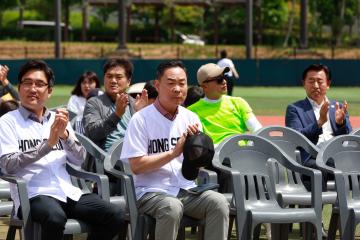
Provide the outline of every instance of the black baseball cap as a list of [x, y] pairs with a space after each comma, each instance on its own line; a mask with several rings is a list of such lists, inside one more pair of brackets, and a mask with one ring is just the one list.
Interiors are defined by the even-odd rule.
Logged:
[[192, 135], [188, 135], [185, 141], [183, 151], [183, 158], [184, 156], [182, 167], [182, 173], [185, 178], [189, 180], [195, 180], [198, 175], [200, 167], [212, 167], [212, 159], [214, 155], [214, 145], [212, 139], [204, 133], [200, 132], [198, 134]]

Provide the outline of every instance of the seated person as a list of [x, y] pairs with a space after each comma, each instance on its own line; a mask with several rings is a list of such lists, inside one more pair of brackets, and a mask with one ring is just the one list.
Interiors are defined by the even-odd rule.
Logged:
[[100, 88], [100, 83], [96, 73], [89, 71], [87, 71], [81, 75], [71, 93], [72, 94], [69, 100], [67, 105], [67, 109], [77, 114], [76, 119], [75, 126], [75, 130], [83, 135], [84, 131], [82, 124], [83, 113], [86, 102], [87, 97], [90, 92], [94, 89], [96, 88]]
[[[119, 233], [123, 223], [122, 218], [123, 214], [121, 208], [101, 199], [97, 194], [85, 194], [78, 188], [72, 185], [70, 177], [65, 168], [65, 164], [67, 161], [80, 166], [85, 156], [85, 149], [77, 140], [68, 121], [68, 112], [64, 109], [57, 109], [56, 113], [48, 110], [44, 105], [52, 94], [54, 82], [54, 74], [44, 61], [32, 60], [21, 67], [18, 77], [18, 87], [21, 103], [18, 109], [7, 113], [0, 118], [0, 167], [6, 173], [20, 177], [26, 182], [30, 205], [31, 216], [33, 221], [41, 224], [41, 239], [61, 240], [63, 236], [64, 227], [68, 217], [79, 219], [92, 226], [92, 231], [88, 234], [88, 239], [106, 239], [110, 240]], [[11, 191], [18, 217], [21, 217], [16, 190], [13, 185]]]
[[147, 91], [148, 97], [148, 104], [150, 104], [154, 103], [157, 97], [158, 97], [158, 93], [155, 86], [155, 81], [153, 80], [148, 80], [150, 81], [147, 81], [144, 87], [144, 89], [148, 90]]
[[[347, 110], [348, 106], [346, 100], [342, 105], [337, 101], [328, 99], [326, 95], [331, 83], [331, 73], [326, 65], [318, 64], [312, 64], [304, 70], [302, 77], [302, 83], [306, 93], [306, 98], [298, 101], [287, 106], [285, 120], [286, 126], [298, 131], [308, 138], [314, 144], [321, 148], [326, 142], [335, 136], [346, 134], [349, 134], [352, 130]], [[301, 156], [302, 165], [309, 167], [316, 167], [315, 159], [311, 159], [309, 155], [302, 151]]]
[[127, 90], [127, 94], [134, 98], [135, 100], [137, 96], [137, 95], [141, 95], [142, 90], [143, 90], [146, 83], [144, 82], [140, 82], [138, 83], [137, 83], [130, 85], [128, 89]]
[[202, 88], [198, 86], [193, 86], [189, 88], [188, 89], [187, 96], [184, 102], [183, 106], [186, 107], [190, 106], [198, 101], [205, 96]]
[[125, 137], [121, 155], [121, 159], [128, 161], [134, 174], [134, 182], [139, 212], [148, 214], [156, 219], [155, 239], [176, 240], [178, 230], [183, 214], [198, 219], [204, 219], [205, 225], [204, 239], [211, 240], [218, 240], [227, 239], [229, 220], [229, 205], [225, 197], [220, 193], [210, 190], [205, 191], [200, 194], [194, 194], [186, 190], [196, 186], [194, 182], [184, 178], [181, 170], [183, 161], [183, 150], [186, 134], [196, 134], [201, 128], [200, 122], [197, 116], [180, 105], [185, 101], [187, 90], [187, 75], [183, 63], [175, 60], [159, 64], [157, 71], [157, 78], [154, 83], [158, 92], [158, 97], [155, 102], [136, 113], [130, 121]]
[[5, 65], [0, 65], [0, 98], [3, 100], [9, 100], [13, 99], [17, 101], [19, 101], [19, 96], [16, 90], [11, 84], [7, 78], [8, 72], [9, 72], [9, 68]]
[[87, 102], [84, 109], [83, 122], [85, 133], [93, 142], [106, 151], [112, 146], [114, 142], [124, 137], [129, 120], [134, 113], [143, 107], [147, 105], [147, 95], [146, 90], [143, 90], [140, 97], [135, 100], [125, 92], [130, 84], [133, 71], [133, 66], [128, 60], [122, 59], [110, 59], [103, 65], [104, 79], [104, 83], [105, 93], [99, 96], [92, 97]]
[[254, 132], [262, 127], [260, 123], [257, 119], [248, 103], [243, 99], [239, 97], [234, 97], [226, 95], [227, 91], [227, 82], [224, 74], [230, 70], [227, 66], [222, 68], [215, 64], [211, 63], [200, 66], [197, 74], [197, 79], [206, 96], [187, 108], [198, 115], [203, 126], [204, 132], [212, 138], [216, 146], [227, 137], [236, 134], [241, 134], [247, 131]]
[[2, 116], [6, 113], [10, 111], [16, 110], [19, 106], [19, 103], [17, 101], [13, 100], [2, 101], [0, 98], [0, 117]]

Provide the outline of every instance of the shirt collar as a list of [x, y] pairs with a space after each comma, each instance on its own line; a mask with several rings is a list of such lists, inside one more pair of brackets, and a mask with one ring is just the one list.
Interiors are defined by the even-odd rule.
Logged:
[[161, 106], [161, 102], [160, 104], [159, 98], [156, 98], [155, 102], [154, 103], [155, 108], [160, 112], [163, 116], [171, 121], [173, 121], [176, 117], [178, 113], [178, 106], [175, 113], [176, 114], [172, 114], [166, 110]]
[[19, 107], [19, 111], [22, 117], [26, 120], [26, 119], [30, 119], [36, 122], [42, 123], [44, 119], [49, 120], [51, 115], [50, 111], [46, 108], [44, 107], [45, 112], [44, 113], [42, 118], [40, 119], [37, 118], [37, 116], [35, 116], [35, 114], [25, 108], [21, 105]]
[[210, 99], [205, 96], [203, 99], [205, 99], [203, 100], [209, 103], [217, 103], [221, 101], [222, 99], [222, 95], [220, 98], [216, 99]]
[[[322, 101], [322, 103], [320, 105], [318, 104], [313, 100], [307, 96], [307, 98], [314, 109], [315, 108], [321, 108], [322, 104], [323, 106], [324, 101]], [[325, 100], [328, 101], [328, 99], [325, 95]]]

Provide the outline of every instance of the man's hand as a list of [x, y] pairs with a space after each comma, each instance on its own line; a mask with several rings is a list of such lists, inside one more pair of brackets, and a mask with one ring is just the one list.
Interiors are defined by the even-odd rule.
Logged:
[[143, 89], [140, 96], [139, 93], [136, 97], [134, 107], [135, 112], [139, 111], [140, 110], [148, 105], [148, 94], [146, 89]]
[[180, 155], [183, 151], [184, 144], [186, 139], [187, 135], [194, 135], [198, 133], [199, 132], [197, 123], [193, 125], [189, 125], [186, 132], [182, 134], [182, 135], [177, 142], [177, 143], [174, 149], [173, 150], [173, 154], [174, 158]]
[[66, 127], [68, 123], [68, 113], [66, 109], [63, 109], [61, 108], [56, 110], [55, 120], [51, 127], [50, 134], [48, 141], [49, 146], [52, 147], [56, 145], [59, 141], [60, 138], [66, 140], [68, 137], [68, 132], [66, 129]]
[[346, 117], [347, 110], [348, 104], [346, 100], [345, 100], [341, 108], [339, 102], [336, 102], [335, 107], [335, 120], [337, 125], [343, 125]]
[[318, 125], [320, 129], [324, 123], [327, 122], [328, 118], [327, 117], [329, 106], [329, 102], [327, 101], [325, 101], [321, 107], [320, 112], [320, 118], [319, 116]]
[[8, 78], [7, 80], [8, 71], [9, 73], [9, 68], [5, 65], [1, 65], [0, 70], [0, 82], [3, 86], [7, 86], [9, 83]]
[[116, 105], [115, 113], [120, 119], [122, 116], [125, 112], [127, 106], [129, 102], [128, 97], [128, 95], [124, 93], [120, 93], [122, 94], [117, 94], [116, 99], [115, 105]]

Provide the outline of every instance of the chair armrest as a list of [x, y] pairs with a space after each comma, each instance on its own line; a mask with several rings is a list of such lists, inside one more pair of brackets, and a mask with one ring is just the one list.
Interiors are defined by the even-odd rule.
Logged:
[[98, 189], [98, 193], [104, 200], [108, 201], [110, 200], [109, 185], [109, 181], [107, 176], [95, 173], [85, 171], [78, 167], [68, 162], [66, 164], [66, 169], [69, 174], [76, 177], [94, 182], [98, 183], [97, 184]]
[[197, 178], [197, 182], [198, 184], [213, 183], [217, 183], [217, 176], [216, 172], [203, 168], [200, 168], [199, 173]]
[[[21, 211], [22, 219], [24, 227], [24, 231], [25, 237], [27, 237], [31, 239], [33, 235], [32, 233], [32, 229], [33, 229], [30, 211], [30, 205], [29, 198], [27, 190], [27, 186], [25, 180], [19, 177], [11, 175], [7, 175], [3, 174], [0, 177], [0, 178], [10, 183], [15, 184], [16, 184], [18, 193], [19, 201], [21, 207]], [[17, 216], [12, 216], [15, 217], [17, 220]]]
[[[137, 201], [135, 193], [135, 189], [132, 176], [130, 174], [126, 174], [123, 172], [113, 168], [105, 168], [105, 171], [109, 174], [119, 179], [121, 179], [122, 182], [125, 187], [125, 197], [127, 206], [129, 210], [132, 236], [135, 236], [137, 230], [138, 218], [139, 215], [136, 203]], [[106, 160], [105, 163], [107, 162]]]

